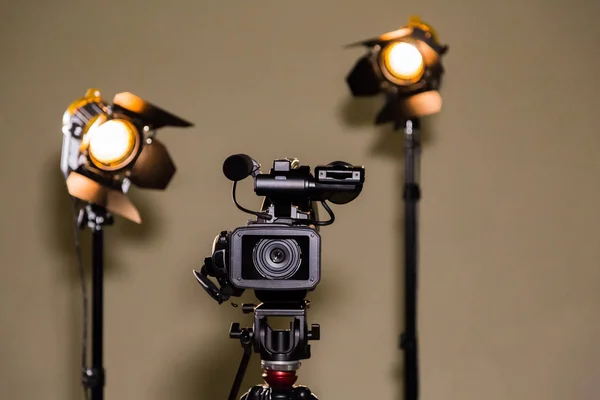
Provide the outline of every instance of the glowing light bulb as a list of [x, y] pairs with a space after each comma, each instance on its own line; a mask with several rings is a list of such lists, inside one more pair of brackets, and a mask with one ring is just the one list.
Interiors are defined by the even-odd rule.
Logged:
[[124, 167], [133, 157], [139, 140], [136, 128], [129, 122], [125, 120], [113, 119], [92, 127], [88, 133], [89, 137], [89, 155], [95, 165], [102, 169], [112, 170]]
[[392, 77], [400, 80], [414, 82], [418, 81], [421, 77], [424, 71], [424, 62], [423, 57], [417, 47], [410, 43], [406, 42], [396, 42], [385, 47], [382, 52], [382, 56], [383, 66]]

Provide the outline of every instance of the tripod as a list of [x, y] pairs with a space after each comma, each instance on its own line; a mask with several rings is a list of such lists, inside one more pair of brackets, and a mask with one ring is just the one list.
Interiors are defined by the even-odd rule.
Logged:
[[[255, 386], [241, 396], [240, 400], [319, 400], [307, 386], [295, 385], [297, 378], [296, 372], [300, 367], [300, 360], [310, 358], [311, 354], [309, 340], [320, 340], [320, 325], [312, 324], [309, 331], [306, 313], [310, 302], [304, 301], [262, 303], [256, 307], [251, 304], [243, 304], [242, 311], [247, 314], [254, 313], [254, 322], [252, 328], [240, 328], [239, 323], [232, 323], [229, 334], [231, 339], [239, 339], [244, 351], [228, 400], [236, 400], [249, 362], [253, 351], [260, 354], [263, 373], [264, 384]], [[273, 330], [268, 323], [269, 316], [276, 317], [293, 317], [289, 330]]]
[[419, 379], [418, 356], [417, 327], [417, 282], [418, 258], [417, 207], [420, 197], [420, 187], [418, 181], [418, 154], [420, 145], [418, 135], [420, 127], [420, 120], [415, 118], [396, 122], [395, 128], [399, 130], [403, 125], [405, 148], [405, 173], [403, 198], [404, 202], [404, 224], [405, 300], [405, 329], [400, 339], [400, 347], [404, 353], [404, 400], [417, 400], [419, 396]]
[[92, 232], [92, 352], [92, 364], [91, 368], [84, 367], [82, 374], [81, 381], [86, 391], [86, 395], [91, 392], [91, 400], [104, 400], [105, 372], [103, 364], [103, 279], [104, 275], [103, 254], [104, 243], [103, 232], [103, 227], [113, 225], [114, 219], [103, 207], [91, 204], [80, 211], [78, 220], [79, 230], [87, 226]]

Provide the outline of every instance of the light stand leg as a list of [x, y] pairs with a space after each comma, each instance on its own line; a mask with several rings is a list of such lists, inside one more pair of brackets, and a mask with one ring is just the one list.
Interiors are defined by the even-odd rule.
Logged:
[[404, 203], [405, 216], [404, 216], [405, 286], [405, 330], [401, 338], [401, 347], [404, 352], [404, 400], [417, 400], [419, 396], [419, 381], [417, 327], [417, 293], [418, 241], [417, 206], [420, 199], [420, 189], [417, 177], [417, 166], [419, 146], [418, 132], [420, 127], [418, 119], [406, 121], [404, 126], [405, 148], [405, 162]]

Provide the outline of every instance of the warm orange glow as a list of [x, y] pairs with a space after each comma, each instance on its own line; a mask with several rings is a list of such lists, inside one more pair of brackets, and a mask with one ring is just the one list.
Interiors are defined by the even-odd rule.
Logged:
[[379, 39], [383, 41], [388, 41], [410, 36], [412, 33], [414, 28], [420, 29], [430, 34], [432, 39], [436, 42], [438, 42], [438, 37], [436, 32], [431, 25], [428, 24], [421, 20], [421, 18], [417, 16], [411, 16], [407, 25], [399, 29], [394, 31], [388, 32], [380, 36]]
[[137, 128], [130, 122], [123, 119], [118, 119], [104, 120], [101, 118], [91, 125], [85, 136], [85, 140], [81, 143], [87, 148], [90, 159], [95, 166], [106, 171], [112, 171], [126, 167], [133, 159], [136, 155], [140, 145], [140, 138]]
[[383, 34], [377, 38], [383, 41], [387, 41], [392, 40], [403, 37], [409, 36], [412, 32], [412, 28], [408, 27], [403, 27], [403, 28]]
[[81, 108], [91, 103], [102, 103], [101, 95], [99, 90], [94, 88], [89, 88], [84, 96], [72, 102], [64, 113], [62, 120], [63, 130], [65, 126], [66, 127], [70, 126], [71, 119], [77, 112]]
[[423, 57], [418, 48], [412, 43], [406, 41], [392, 42], [383, 48], [380, 55], [383, 72], [395, 83], [400, 84], [408, 84], [416, 82], [420, 80], [424, 72], [425, 65]]
[[125, 194], [119, 191], [108, 188], [89, 178], [75, 172], [71, 172], [66, 181], [67, 187], [70, 195], [82, 200], [104, 207], [113, 214], [117, 214], [139, 224], [142, 220], [138, 210], [131, 202]]
[[440, 112], [442, 107], [442, 97], [438, 91], [428, 91], [407, 98], [401, 105], [404, 114], [419, 117], [423, 117]]
[[432, 26], [428, 24], [421, 20], [422, 19], [418, 16], [412, 16], [409, 20], [407, 27], [414, 27], [430, 33], [432, 38], [435, 42], [438, 42], [438, 37], [437, 33], [433, 28]]
[[80, 152], [87, 152], [89, 145], [90, 137], [87, 133], [91, 128], [99, 125], [107, 120], [106, 114], [100, 114], [91, 118], [86, 124], [84, 128], [84, 134], [81, 141], [80, 148]]
[[139, 97], [129, 92], [125, 92], [115, 95], [114, 100], [113, 99], [114, 104], [118, 105], [130, 111], [138, 114], [142, 114], [146, 111], [148, 107], [148, 103]]
[[65, 124], [65, 119], [75, 114], [76, 110], [90, 103], [97, 102], [101, 102], [102, 100], [101, 95], [99, 89], [91, 88], [86, 91], [84, 97], [78, 99], [72, 102], [68, 107], [63, 117], [63, 124]]

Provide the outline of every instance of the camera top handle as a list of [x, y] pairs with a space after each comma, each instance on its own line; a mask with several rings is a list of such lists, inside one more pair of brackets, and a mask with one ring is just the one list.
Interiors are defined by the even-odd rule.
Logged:
[[[260, 172], [260, 164], [249, 156], [244, 154], [236, 154], [227, 158], [223, 165], [223, 172], [226, 177], [234, 182], [232, 197], [235, 204], [240, 210], [258, 217], [260, 223], [279, 222], [289, 222], [297, 224], [311, 224], [316, 226], [329, 225], [334, 222], [335, 218], [326, 201], [341, 205], [351, 202], [361, 193], [365, 174], [363, 166], [357, 167], [342, 161], [333, 162], [325, 166], [316, 166], [314, 177], [309, 166], [300, 165], [297, 159], [287, 158], [274, 160], [270, 173], [264, 174]], [[235, 196], [236, 183], [252, 175], [254, 179], [254, 190], [256, 194], [265, 198], [260, 212], [251, 211], [239, 205]], [[319, 201], [330, 216], [330, 221], [319, 221], [317, 215], [317, 209], [314, 205], [314, 201]]]

